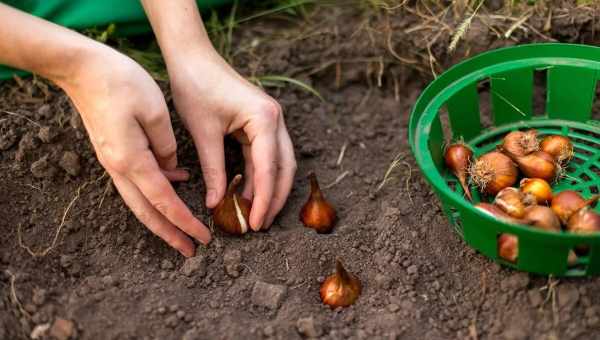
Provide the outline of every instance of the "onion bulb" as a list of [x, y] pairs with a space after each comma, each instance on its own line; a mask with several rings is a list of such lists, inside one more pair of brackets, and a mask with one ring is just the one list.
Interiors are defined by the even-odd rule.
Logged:
[[522, 224], [529, 225], [533, 223], [532, 220], [515, 218], [509, 215], [496, 205], [488, 203], [478, 203], [474, 207], [485, 213], [494, 217], [499, 220], [509, 223], [514, 224]]
[[551, 203], [551, 207], [554, 212], [558, 217], [564, 225], [567, 225], [569, 220], [574, 213], [583, 208], [587, 206], [592, 205], [600, 198], [600, 195], [596, 195], [591, 198], [587, 200], [581, 196], [578, 192], [571, 190], [565, 190], [554, 196]]
[[501, 190], [495, 197], [494, 204], [502, 209], [506, 213], [513, 217], [518, 218], [522, 218], [525, 214], [525, 208], [531, 205], [536, 204], [536, 199], [533, 195], [529, 194], [525, 194], [515, 188], [511, 187], [508, 187]]
[[537, 139], [537, 130], [529, 130], [527, 131], [513, 131], [509, 133], [503, 138], [503, 142], [499, 145], [499, 149], [509, 154], [512, 154], [516, 156], [524, 156], [538, 150], [539, 148], [539, 143]]
[[524, 219], [532, 221], [532, 226], [548, 231], [557, 232], [561, 232], [561, 224], [559, 219], [549, 207], [543, 206], [536, 205], [525, 208]]
[[509, 234], [504, 233], [499, 235], [497, 242], [498, 254], [499, 257], [510, 262], [515, 263], [518, 257], [518, 239], [515, 235]]
[[578, 210], [578, 211], [569, 218], [566, 228], [567, 231], [579, 234], [588, 234], [600, 232], [600, 215], [588, 206]]
[[447, 166], [458, 180], [467, 198], [472, 202], [472, 198], [470, 190], [467, 184], [467, 174], [473, 153], [469, 147], [462, 143], [457, 143], [449, 146], [446, 149], [444, 157], [446, 166]]
[[478, 186], [483, 193], [495, 196], [498, 192], [507, 187], [513, 186], [517, 182], [518, 170], [514, 163], [509, 157], [498, 151], [492, 151], [481, 156], [471, 165], [469, 172], [472, 179]]
[[519, 168], [525, 176], [532, 178], [538, 178], [543, 179], [548, 182], [553, 182], [554, 180], [560, 172], [560, 166], [551, 155], [542, 151], [536, 151], [524, 156], [519, 156], [507, 153], [517, 164]]
[[360, 280], [354, 275], [346, 271], [339, 259], [336, 262], [336, 272], [327, 278], [322, 284], [320, 290], [320, 296], [323, 303], [328, 305], [333, 309], [340, 307], [346, 307], [352, 305], [361, 294], [362, 286]]
[[228, 187], [225, 196], [213, 211], [213, 218], [215, 225], [225, 232], [234, 235], [244, 235], [249, 229], [249, 217], [251, 206], [251, 202], [238, 194], [237, 190], [242, 179], [242, 175], [238, 174], [233, 178]]
[[551, 155], [558, 163], [563, 165], [570, 161], [574, 154], [573, 145], [571, 141], [568, 137], [560, 135], [548, 135], [542, 139], [540, 145], [540, 149], [545, 152]]
[[540, 178], [525, 178], [520, 181], [520, 189], [523, 193], [527, 193], [531, 194], [535, 197], [538, 204], [547, 204], [551, 201], [553, 196], [552, 189], [548, 182]]
[[319, 233], [328, 233], [333, 229], [336, 219], [336, 212], [332, 205], [326, 201], [321, 191], [315, 174], [310, 172], [309, 177], [311, 190], [309, 198], [300, 211], [300, 219], [305, 226], [314, 229]]

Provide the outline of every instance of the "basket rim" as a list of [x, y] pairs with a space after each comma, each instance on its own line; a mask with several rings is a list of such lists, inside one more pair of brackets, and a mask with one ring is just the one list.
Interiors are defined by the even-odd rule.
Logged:
[[[408, 136], [412, 154], [427, 181], [436, 192], [441, 195], [457, 208], [471, 212], [487, 222], [483, 228], [492, 225], [501, 225], [504, 232], [512, 233], [521, 237], [536, 238], [541, 237], [564, 241], [571, 243], [586, 242], [600, 243], [600, 235], [583, 235], [568, 233], [554, 233], [500, 221], [481, 211], [449, 187], [438, 170], [427, 147], [428, 136], [432, 120], [427, 121], [427, 114], [432, 105], [445, 101], [442, 97], [450, 96], [444, 90], [454, 85], [487, 77], [491, 72], [482, 72], [483, 69], [489, 69], [502, 64], [519, 64], [526, 65], [542, 63], [547, 64], [565, 64], [565, 61], [582, 61], [578, 63], [567, 62], [571, 65], [586, 65], [594, 64], [600, 71], [600, 47], [578, 44], [554, 43], [533, 43], [501, 48], [484, 52], [461, 62], [451, 67], [436, 78], [423, 90], [413, 106], [410, 115]], [[600, 134], [600, 125], [580, 123], [569, 121], [569, 123], [594, 129], [597, 125]], [[510, 58], [512, 54], [518, 57], [512, 60], [497, 61], [497, 58]], [[542, 56], [538, 55], [543, 51], [549, 54]], [[534, 52], [532, 56], [527, 56], [528, 52]], [[597, 123], [593, 119], [590, 123]]]

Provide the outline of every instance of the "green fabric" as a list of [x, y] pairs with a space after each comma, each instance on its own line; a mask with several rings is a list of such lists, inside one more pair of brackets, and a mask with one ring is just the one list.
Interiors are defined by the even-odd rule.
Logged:
[[[119, 35], [132, 35], [151, 32], [151, 29], [139, 0], [0, 0], [2, 2], [13, 7], [63, 26], [79, 30], [92, 27], [108, 25], [112, 23], [116, 24]], [[231, 0], [197, 0], [201, 11], [231, 2]], [[11, 78], [13, 74], [24, 74], [24, 72], [5, 67], [0, 65], [0, 80]]]

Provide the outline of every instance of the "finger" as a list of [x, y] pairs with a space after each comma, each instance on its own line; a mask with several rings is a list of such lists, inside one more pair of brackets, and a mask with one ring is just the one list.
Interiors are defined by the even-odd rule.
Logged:
[[173, 248], [177, 250], [186, 257], [190, 257], [194, 255], [195, 250], [192, 240], [176, 227], [157, 211], [152, 206], [135, 186], [135, 185], [121, 175], [113, 174], [111, 176], [116, 187], [125, 202], [133, 212], [139, 221], [143, 224], [156, 235], [162, 239]]
[[168, 110], [164, 101], [161, 101], [162, 105], [158, 105], [156, 111], [152, 112], [142, 112], [135, 117], [142, 127], [150, 143], [151, 148], [161, 168], [168, 170], [172, 170], [176, 168], [177, 164], [177, 157], [176, 152], [177, 146]]
[[242, 151], [244, 159], [244, 174], [245, 178], [244, 187], [241, 195], [251, 201], [253, 200], [254, 167], [251, 154], [251, 149], [250, 145], [242, 145]]
[[202, 136], [197, 135], [194, 139], [200, 161], [206, 188], [206, 206], [213, 209], [222, 199], [225, 193], [227, 183], [225, 168], [224, 143], [224, 136], [216, 129], [210, 132], [203, 133]]
[[278, 149], [275, 131], [272, 133], [264, 133], [256, 136], [252, 142], [251, 147], [251, 153], [254, 166], [254, 173], [253, 178], [254, 184], [254, 196], [250, 216], [250, 222], [251, 228], [255, 231], [260, 230], [263, 224], [271, 203], [277, 172], [277, 155]]
[[173, 188], [167, 179], [161, 172], [152, 154], [148, 151], [139, 155], [136, 164], [128, 174], [128, 178], [134, 183], [154, 208], [169, 220], [173, 224], [202, 243], [208, 244], [211, 238], [208, 228], [201, 223], [191, 212], [182, 200], [178, 197]]
[[277, 215], [281, 210], [285, 204], [293, 185], [296, 171], [296, 162], [292, 143], [282, 118], [278, 129], [279, 153], [279, 167], [275, 189], [270, 208], [262, 228], [264, 229], [268, 229]]
[[169, 181], [174, 182], [181, 182], [188, 181], [190, 177], [190, 175], [188, 171], [184, 169], [178, 168], [177, 169], [171, 170], [167, 170], [161, 169], [161, 171]]

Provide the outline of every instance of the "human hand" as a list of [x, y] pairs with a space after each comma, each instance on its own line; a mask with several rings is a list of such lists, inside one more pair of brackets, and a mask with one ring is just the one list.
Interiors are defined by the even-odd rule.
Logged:
[[167, 59], [167, 63], [175, 105], [182, 119], [194, 140], [200, 160], [206, 187], [206, 206], [213, 209], [223, 197], [227, 183], [223, 143], [225, 135], [232, 134], [241, 143], [245, 164], [245, 182], [243, 196], [253, 201], [251, 210], [250, 223], [251, 228], [256, 231], [269, 228], [277, 214], [283, 207], [292, 187], [296, 168], [296, 163], [292, 143], [286, 128], [280, 105], [272, 98], [243, 78], [235, 71], [212, 49], [197, 52], [192, 51]]
[[88, 55], [73, 77], [59, 84], [67, 93], [79, 111], [101, 164], [105, 167], [125, 202], [145, 226], [187, 257], [194, 256], [195, 248], [190, 236], [207, 245], [211, 238], [209, 230], [196, 218], [175, 192], [169, 180], [188, 180], [189, 174], [185, 171], [177, 168], [176, 143], [167, 107], [160, 89], [151, 77], [131, 59], [105, 46], [101, 46]]

